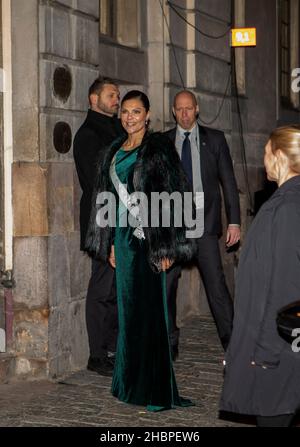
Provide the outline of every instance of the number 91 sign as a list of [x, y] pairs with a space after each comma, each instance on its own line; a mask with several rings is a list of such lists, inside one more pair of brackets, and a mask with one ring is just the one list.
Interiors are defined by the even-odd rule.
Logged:
[[256, 28], [238, 28], [236, 29], [232, 29], [231, 32], [231, 47], [235, 47], [256, 46]]

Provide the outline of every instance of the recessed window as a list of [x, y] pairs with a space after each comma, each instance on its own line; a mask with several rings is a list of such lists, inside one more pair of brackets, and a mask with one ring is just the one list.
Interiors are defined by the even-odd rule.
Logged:
[[115, 0], [100, 0], [99, 10], [100, 12], [100, 21], [99, 19], [100, 27], [100, 34], [113, 38], [115, 33], [114, 25], [115, 11]]
[[71, 93], [72, 87], [72, 78], [71, 73], [68, 67], [66, 66], [62, 66], [56, 68], [53, 75], [53, 85], [54, 95], [58, 98], [63, 102], [67, 101]]
[[132, 47], [139, 47], [139, 0], [100, 0], [100, 16], [99, 20], [100, 32], [100, 37], [114, 41], [122, 45]]
[[53, 143], [55, 148], [59, 153], [64, 154], [68, 152], [70, 150], [72, 142], [72, 132], [70, 127], [68, 123], [64, 122], [57, 122], [54, 128], [53, 135]]

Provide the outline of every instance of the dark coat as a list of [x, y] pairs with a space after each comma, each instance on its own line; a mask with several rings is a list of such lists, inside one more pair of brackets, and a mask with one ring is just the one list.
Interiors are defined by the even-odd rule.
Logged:
[[[239, 195], [229, 149], [223, 132], [205, 127], [199, 126], [200, 137], [201, 173], [204, 195], [204, 229], [205, 233], [215, 235], [221, 235], [222, 231], [221, 208], [221, 203], [220, 182], [222, 187], [224, 196], [225, 208], [228, 224], [240, 224], [240, 214]], [[171, 140], [174, 144], [176, 139], [176, 127], [165, 133]]]
[[115, 138], [124, 132], [118, 118], [112, 118], [89, 109], [86, 119], [75, 135], [73, 146], [73, 151], [76, 168], [80, 184], [82, 191], [82, 195], [80, 203], [80, 221], [81, 243], [81, 250], [84, 250], [84, 243], [90, 216], [92, 195], [95, 181], [97, 163], [101, 163], [103, 159], [106, 150]]
[[[160, 192], [165, 191], [169, 193], [176, 191], [183, 193], [190, 189], [178, 155], [174, 146], [167, 137], [160, 133], [153, 133], [145, 137], [138, 153], [133, 179], [135, 191], [144, 192], [150, 204], [151, 192]], [[185, 238], [186, 227], [149, 227], [144, 229], [150, 264], [158, 262], [164, 257], [184, 262], [192, 259], [196, 251], [195, 240]], [[113, 143], [105, 159], [102, 170], [96, 183], [93, 200], [93, 208], [85, 248], [92, 256], [106, 261], [110, 252], [113, 234], [112, 228], [108, 226], [101, 228], [96, 224], [96, 216], [99, 208], [96, 204], [96, 197], [99, 192], [107, 191], [114, 192], [114, 188], [110, 178], [109, 171], [113, 157], [127, 137], [117, 140]]]
[[[276, 324], [277, 313], [280, 308], [299, 299], [300, 293], [300, 176], [296, 176], [284, 183], [261, 208], [251, 226], [244, 243], [237, 273], [234, 323], [232, 336], [226, 356], [226, 372], [220, 408], [224, 411], [265, 416], [273, 416], [295, 412], [300, 406], [300, 353], [293, 352], [290, 344], [279, 335]], [[257, 366], [250, 365], [253, 360]]]

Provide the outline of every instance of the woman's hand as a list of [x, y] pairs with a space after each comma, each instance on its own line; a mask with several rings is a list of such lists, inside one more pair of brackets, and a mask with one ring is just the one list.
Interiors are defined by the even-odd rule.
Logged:
[[161, 261], [161, 270], [164, 271], [168, 270], [172, 265], [174, 262], [174, 261], [167, 258], [163, 258]]
[[115, 254], [114, 245], [112, 245], [111, 248], [111, 250], [108, 260], [110, 264], [113, 268], [116, 268]]

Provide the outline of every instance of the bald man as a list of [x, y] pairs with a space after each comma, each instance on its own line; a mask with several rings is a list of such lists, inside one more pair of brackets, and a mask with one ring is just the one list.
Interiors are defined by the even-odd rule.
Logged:
[[[240, 215], [239, 196], [229, 149], [223, 132], [198, 125], [197, 121], [199, 109], [195, 95], [189, 91], [185, 90], [180, 92], [174, 97], [173, 112], [177, 126], [165, 133], [175, 145], [193, 192], [204, 193], [204, 232], [202, 236], [197, 239], [198, 249], [196, 263], [202, 277], [209, 305], [216, 324], [222, 347], [226, 350], [231, 336], [233, 316], [233, 303], [226, 284], [219, 247], [219, 239], [222, 233], [221, 208], [221, 198], [220, 185], [223, 191], [227, 221], [226, 246], [230, 247], [238, 243], [240, 239]], [[178, 356], [179, 330], [176, 324], [176, 292], [181, 270], [180, 266], [174, 266], [167, 275], [169, 327], [173, 360]], [[203, 205], [196, 203], [196, 207]]]

